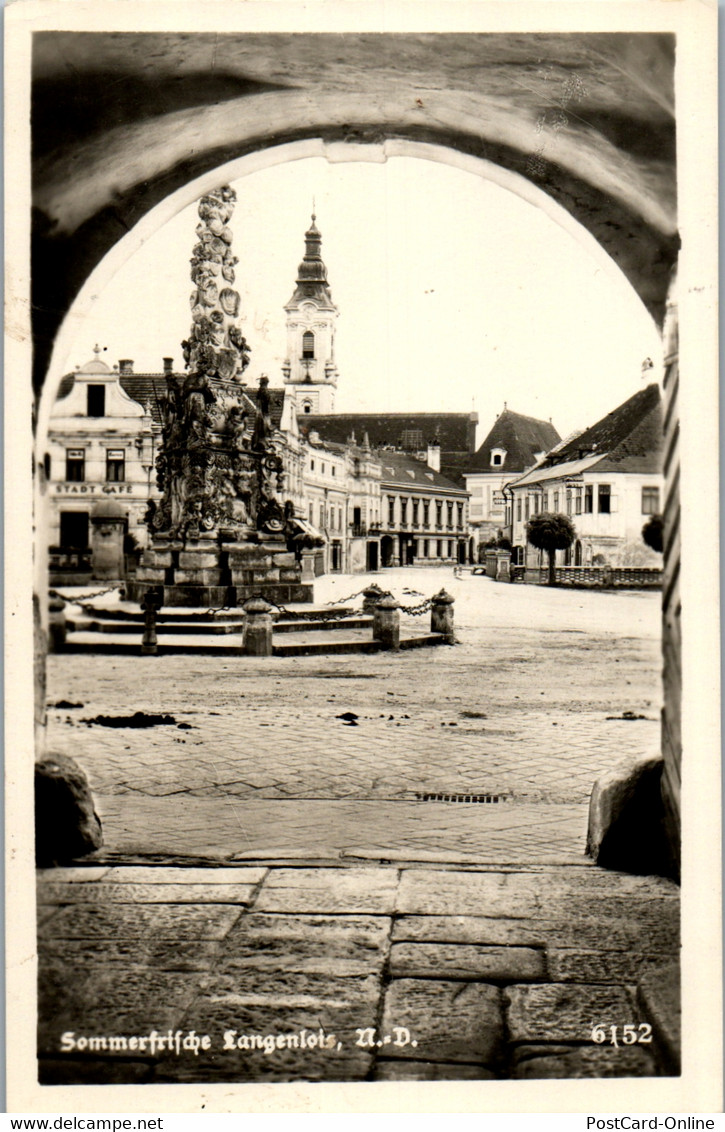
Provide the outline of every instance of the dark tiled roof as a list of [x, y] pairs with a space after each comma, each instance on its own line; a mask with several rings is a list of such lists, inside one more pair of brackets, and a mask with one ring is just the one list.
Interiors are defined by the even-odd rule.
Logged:
[[[282, 415], [284, 398], [284, 388], [275, 388], [269, 387], [268, 392], [270, 400], [270, 417], [273, 425], [277, 428], [279, 427]], [[256, 407], [258, 387], [245, 387], [244, 391], [254, 406]]]
[[605, 459], [597, 465], [597, 471], [657, 472], [661, 470], [662, 458], [662, 417], [660, 392], [657, 384], [652, 384], [638, 392], [598, 422], [549, 455], [544, 464], [555, 465], [600, 453]]
[[381, 487], [392, 484], [399, 488], [406, 488], [410, 490], [419, 490], [425, 488], [432, 490], [438, 489], [447, 492], [456, 491], [462, 493], [466, 490], [454, 483], [443, 474], [435, 471], [422, 461], [403, 453], [387, 450], [374, 452], [375, 457], [379, 460], [382, 468]]
[[[551, 422], [539, 420], [504, 409], [498, 417], [488, 435], [466, 467], [467, 472], [489, 472], [502, 470], [507, 473], [522, 472], [535, 463], [536, 453], [548, 452], [561, 439]], [[506, 454], [503, 465], [491, 466], [491, 451], [498, 448], [505, 450]]]
[[390, 448], [413, 451], [424, 449], [429, 443], [437, 439], [443, 454], [447, 452], [470, 453], [472, 449], [472, 440], [475, 436], [475, 420], [470, 413], [370, 413], [336, 414], [326, 415], [301, 415], [297, 418], [303, 435], [311, 430], [317, 431], [321, 438], [343, 443], [354, 433], [357, 442], [361, 444], [367, 432], [372, 448]]

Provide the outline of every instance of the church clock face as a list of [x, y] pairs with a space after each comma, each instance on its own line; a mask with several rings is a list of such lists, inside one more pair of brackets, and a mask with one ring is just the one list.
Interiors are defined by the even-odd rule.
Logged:
[[301, 305], [301, 312], [306, 319], [310, 320], [315, 316], [316, 312], [316, 308], [314, 304], [308, 302]]

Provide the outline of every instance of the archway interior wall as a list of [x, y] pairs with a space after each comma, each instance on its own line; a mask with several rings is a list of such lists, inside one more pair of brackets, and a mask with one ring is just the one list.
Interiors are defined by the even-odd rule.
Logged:
[[209, 190], [222, 183], [235, 182], [262, 170], [278, 165], [310, 158], [322, 158], [332, 163], [357, 162], [384, 164], [389, 158], [404, 157], [442, 163], [494, 183], [542, 211], [576, 241], [596, 262], [599, 268], [630, 287], [633, 300], [642, 302], [618, 265], [592, 234], [564, 207], [531, 181], [517, 173], [493, 162], [460, 150], [453, 146], [412, 140], [395, 136], [373, 144], [359, 144], [313, 137], [278, 145], [265, 146], [208, 171], [179, 187], [146, 213], [135, 226], [113, 245], [87, 279], [62, 324], [54, 342], [49, 369], [44, 383], [37, 416], [37, 460], [42, 462], [50, 416], [64, 372], [64, 363], [79, 323], [91, 319], [94, 301], [109, 281], [146, 241], [167, 222]]

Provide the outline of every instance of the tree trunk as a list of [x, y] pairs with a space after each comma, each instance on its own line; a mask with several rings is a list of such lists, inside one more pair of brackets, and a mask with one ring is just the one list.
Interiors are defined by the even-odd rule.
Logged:
[[556, 550], [548, 550], [549, 564], [549, 568], [548, 585], [552, 586], [556, 585], [556, 565], [555, 560]]

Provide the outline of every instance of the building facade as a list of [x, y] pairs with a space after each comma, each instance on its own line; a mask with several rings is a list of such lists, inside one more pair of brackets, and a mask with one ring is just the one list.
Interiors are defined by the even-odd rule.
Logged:
[[131, 535], [138, 545], [146, 545], [148, 534], [144, 519], [149, 498], [158, 496], [155, 481], [155, 461], [161, 429], [152, 412], [150, 402], [142, 406], [123, 386], [122, 365], [113, 370], [100, 359], [100, 351], [96, 348], [95, 357], [63, 380], [50, 422], [48, 444], [49, 466], [49, 515], [51, 563], [57, 572], [91, 573], [93, 552], [101, 550], [99, 541], [108, 535], [97, 521], [106, 516], [111, 502], [118, 505], [115, 511], [123, 520], [123, 536]]
[[503, 487], [512, 477], [531, 468], [559, 442], [560, 438], [552, 423], [525, 416], [511, 411], [505, 406], [485, 439], [469, 463], [464, 475], [466, 487], [470, 494], [470, 517], [471, 531], [477, 547], [497, 537], [506, 525], [506, 500]]
[[507, 484], [504, 489], [507, 499], [507, 524], [514, 549], [514, 562], [534, 567], [545, 563], [546, 556], [526, 542], [526, 523], [533, 515], [545, 511], [567, 514], [576, 528], [576, 539], [569, 551], [557, 551], [558, 565], [603, 565], [640, 567], [661, 566], [661, 557], [644, 544], [640, 531], [649, 518], [663, 509], [662, 442], [662, 418], [659, 387], [652, 383], [593, 426], [557, 448], [534, 468]]
[[471, 550], [468, 531], [468, 492], [451, 481], [433, 466], [399, 452], [382, 450], [377, 455], [381, 465], [380, 563], [383, 567], [398, 566], [457, 564], [469, 561]]

